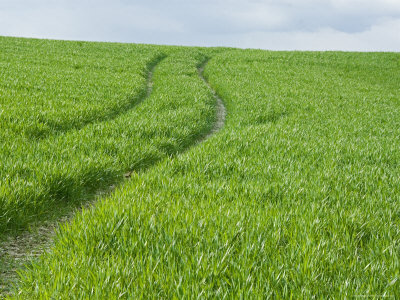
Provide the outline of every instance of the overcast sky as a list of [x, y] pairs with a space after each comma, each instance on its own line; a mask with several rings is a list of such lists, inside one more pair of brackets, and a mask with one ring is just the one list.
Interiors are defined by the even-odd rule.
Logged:
[[400, 0], [219, 0], [100, 0], [94, 1], [84, 0], [0, 0], [0, 35], [12, 36], [80, 40], [128, 42], [179, 45], [218, 46], [230, 46], [244, 48], [257, 48], [277, 50], [339, 50], [362, 51], [400, 51]]

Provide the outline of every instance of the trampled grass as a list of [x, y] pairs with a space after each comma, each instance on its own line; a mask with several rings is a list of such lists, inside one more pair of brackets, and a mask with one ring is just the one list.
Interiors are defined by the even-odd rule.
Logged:
[[[164, 105], [147, 99], [133, 110], [145, 120], [159, 122], [157, 116], [167, 109], [179, 107], [188, 101], [192, 101], [179, 115], [191, 108], [196, 95], [181, 83], [184, 78], [195, 82], [204, 97], [201, 106], [208, 104], [207, 114], [198, 114], [169, 120], [169, 127], [160, 127], [161, 133], [191, 125], [204, 133], [213, 123], [212, 96], [197, 76], [195, 65], [206, 56], [212, 57], [204, 71], [205, 77], [225, 103], [228, 113], [226, 123], [222, 131], [181, 155], [166, 158], [146, 171], [133, 174], [130, 180], [90, 209], [83, 210], [72, 222], [61, 227], [52, 250], [22, 272], [18, 289], [20, 298], [183, 298], [208, 297], [247, 298], [308, 298], [399, 297], [400, 213], [399, 167], [400, 101], [400, 56], [394, 53], [276, 52], [245, 50], [173, 49], [180, 54], [169, 54], [156, 69], [164, 80], [154, 78], [154, 100], [158, 92], [161, 100], [168, 92], [166, 85], [176, 83], [173, 100]], [[179, 67], [176, 56], [187, 61], [184, 52], [194, 56], [190, 71], [180, 68], [178, 82], [173, 75]], [[150, 116], [142, 109], [147, 104], [158, 111]], [[144, 144], [149, 138], [148, 134], [140, 136]], [[161, 64], [169, 62], [170, 68], [163, 69]], [[186, 100], [178, 105], [173, 104], [181, 98]], [[96, 149], [87, 145], [90, 154]], [[191, 116], [199, 116], [195, 123]]]
[[128, 109], [145, 93], [145, 83], [147, 72], [151, 65], [156, 63], [162, 55], [155, 46], [142, 46], [106, 45], [99, 43], [72, 42], [0, 38], [1, 47], [0, 90], [2, 110], [1, 131], [9, 136], [11, 132], [33, 138], [40, 138], [62, 131], [82, 127], [86, 124], [111, 118], [121, 111]]
[[[48, 114], [49, 120], [55, 118], [61, 127], [68, 128], [60, 124], [68, 123], [69, 118], [78, 119], [83, 115], [91, 115], [91, 110], [98, 120], [86, 119], [87, 124], [49, 135], [44, 138], [27, 137], [25, 132], [31, 129], [29, 123], [24, 125], [24, 120], [33, 119], [32, 123], [44, 121], [38, 117], [37, 103], [32, 99], [32, 108], [17, 99], [15, 105], [9, 97], [1, 98], [5, 105], [4, 112], [9, 107], [23, 110], [28, 109], [24, 113], [16, 114], [17, 124], [26, 128], [12, 133], [6, 130], [2, 134], [2, 144], [0, 174], [0, 231], [25, 228], [39, 217], [44, 216], [64, 202], [72, 202], [80, 199], [90, 192], [107, 186], [123, 178], [124, 172], [140, 170], [167, 156], [176, 153], [190, 145], [195, 139], [208, 131], [214, 118], [213, 96], [198, 76], [197, 67], [207, 58], [198, 50], [174, 51], [171, 47], [167, 57], [155, 47], [125, 45], [124, 51], [128, 53], [125, 59], [127, 78], [113, 77], [96, 81], [96, 85], [100, 87], [104, 84], [104, 93], [117, 93], [113, 97], [129, 98], [129, 93], [134, 93], [131, 105], [145, 96], [147, 89], [146, 81], [149, 71], [147, 66], [154, 65], [158, 57], [158, 63], [154, 70], [152, 81], [154, 86], [151, 94], [139, 105], [130, 109], [122, 105], [115, 116], [108, 118], [115, 113], [90, 102], [90, 91], [85, 97], [89, 105], [83, 105], [78, 101], [77, 107], [82, 109], [73, 110], [74, 99], [59, 100], [66, 103], [71, 107], [65, 115], [63, 110], [49, 109]], [[90, 69], [90, 63], [96, 66], [96, 59], [103, 53], [101, 48], [97, 54], [95, 43], [94, 50], [86, 51], [93, 54], [86, 67]], [[24, 48], [28, 52], [34, 51], [41, 45], [41, 41], [28, 41]], [[62, 74], [59, 93], [63, 94], [63, 80], [68, 81], [68, 71], [64, 73], [55, 66], [53, 72]], [[53, 99], [54, 93], [49, 90], [47, 108], [57, 104], [58, 99]], [[113, 47], [123, 47], [119, 45], [111, 45], [102, 58], [107, 61], [109, 52], [119, 55], [113, 51]], [[47, 42], [58, 47], [61, 56], [64, 42]], [[18, 73], [18, 59], [8, 67]], [[18, 44], [19, 40], [5, 39], [3, 43]], [[80, 93], [78, 85], [76, 90], [68, 88], [68, 94]], [[7, 87], [8, 94], [17, 93], [15, 87]], [[117, 90], [122, 81], [127, 86], [125, 90]], [[5, 113], [3, 125], [7, 128], [9, 119]], [[71, 43], [70, 47], [80, 49], [79, 43]], [[128, 76], [132, 64], [137, 71]], [[101, 70], [92, 72], [99, 76], [105, 76]], [[94, 113], [99, 106], [103, 111]], [[42, 100], [41, 96], [34, 94], [33, 99], [37, 97]], [[37, 112], [34, 116], [29, 110]], [[12, 81], [12, 77], [7, 77], [8, 81]], [[127, 87], [132, 84], [132, 91]], [[136, 76], [138, 80], [131, 80]]]

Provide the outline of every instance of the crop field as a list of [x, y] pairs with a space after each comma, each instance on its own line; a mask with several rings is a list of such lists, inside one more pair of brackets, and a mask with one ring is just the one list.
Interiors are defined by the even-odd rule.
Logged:
[[[10, 280], [4, 271], [13, 255], [0, 245], [0, 284], [10, 297], [24, 299], [237, 298], [400, 298], [400, 53], [282, 52], [251, 50], [37, 40], [0, 37], [0, 240], [4, 242], [9, 238], [32, 230], [48, 219], [56, 219], [67, 211], [91, 201], [90, 205], [77, 212], [71, 220], [60, 224], [51, 246], [38, 257], [17, 266], [18, 280]], [[109, 190], [111, 185], [117, 188], [95, 201], [91, 200], [99, 190]]]

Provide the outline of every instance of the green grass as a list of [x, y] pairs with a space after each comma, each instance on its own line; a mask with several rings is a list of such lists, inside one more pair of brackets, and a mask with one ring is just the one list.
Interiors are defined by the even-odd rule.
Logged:
[[[195, 66], [207, 56], [212, 57], [205, 69], [205, 77], [225, 103], [228, 112], [225, 128], [211, 138], [182, 154], [173, 157], [165, 156], [160, 163], [142, 172], [134, 172], [131, 179], [90, 209], [83, 210], [72, 222], [61, 227], [52, 250], [21, 272], [17, 298], [89, 298], [93, 299], [134, 298], [309, 298], [400, 297], [400, 151], [400, 92], [400, 55], [395, 53], [281, 52], [247, 50], [168, 48], [180, 58], [191, 51], [204, 53], [192, 62], [190, 71], [181, 71], [178, 82], [172, 75], [179, 66], [171, 53], [164, 61], [171, 67], [163, 69], [160, 63], [156, 70], [165, 81], [154, 78], [154, 98], [158, 87], [161, 100], [175, 81], [176, 88], [170, 95], [180, 94], [165, 105], [147, 100], [134, 109], [146, 120], [159, 124], [158, 116], [175, 104], [182, 97], [187, 102], [197, 98], [192, 89], [188, 89], [180, 82], [184, 78], [192, 80], [205, 96], [203, 102], [212, 107], [213, 101], [208, 89], [197, 76]], [[204, 134], [213, 122], [214, 109], [207, 108], [209, 114], [173, 119], [159, 132], [166, 132], [190, 125]], [[88, 153], [96, 157], [92, 139], [87, 140]], [[147, 104], [158, 111], [151, 114], [139, 110]], [[150, 136], [141, 134], [141, 141], [148, 141]], [[179, 115], [193, 106], [192, 102]]]
[[148, 68], [159, 60], [162, 55], [156, 47], [152, 46], [126, 45], [77, 42], [73, 43], [69, 42], [38, 40], [0, 38], [1, 47], [0, 92], [2, 109], [1, 130], [8, 134], [13, 133], [33, 138], [42, 138], [55, 133], [81, 128], [89, 123], [102, 121], [112, 118], [121, 112], [132, 107], [145, 93], [145, 82]]
[[[5, 104], [2, 126], [12, 131], [2, 131], [2, 142], [0, 174], [0, 237], [3, 232], [25, 229], [33, 222], [48, 215], [59, 206], [82, 200], [90, 193], [121, 180], [125, 171], [139, 171], [166, 157], [181, 151], [209, 130], [214, 119], [214, 97], [198, 76], [197, 67], [207, 58], [201, 50], [168, 48], [163, 52], [155, 46], [93, 44], [87, 43], [87, 49], [79, 53], [89, 62], [84, 67], [91, 70], [86, 77], [78, 71], [71, 76], [69, 68], [59, 69], [57, 64], [48, 67], [52, 81], [57, 82], [57, 86], [44, 92], [46, 97], [32, 93], [31, 102], [22, 101], [24, 94], [31, 90], [26, 82], [21, 98], [8, 97], [20, 91], [22, 87], [8, 86], [5, 90], [6, 97], [0, 97]], [[20, 43], [24, 43], [20, 56], [25, 57], [24, 52], [33, 53], [43, 51], [51, 46], [59, 60], [70, 61], [69, 49], [81, 49], [80, 43], [12, 39], [2, 38], [3, 45], [18, 52]], [[77, 101], [77, 110], [73, 98], [57, 99], [56, 95], [81, 93], [80, 86], [68, 86], [69, 78], [76, 76], [75, 80], [93, 81], [93, 90], [102, 95], [96, 103], [90, 92], [85, 92], [85, 100]], [[32, 124], [40, 124], [44, 121], [39, 117], [42, 101], [46, 107], [67, 103], [59, 110], [54, 109], [44, 110], [50, 130], [44, 139], [25, 135], [31, 130], [36, 131], [36, 127], [25, 121], [32, 119]], [[37, 74], [36, 62], [30, 62], [26, 57], [25, 68], [32, 68], [32, 78], [25, 74], [31, 82], [40, 81], [41, 71]], [[151, 95], [145, 99], [149, 68], [157, 62], [151, 82], [154, 86]], [[107, 59], [112, 56], [121, 63], [109, 62], [116, 68], [105, 71], [97, 65]], [[114, 112], [111, 107], [104, 107], [100, 104], [107, 101], [106, 94], [110, 94], [119, 108]], [[19, 75], [20, 59], [15, 59], [7, 70]], [[15, 114], [15, 123], [24, 127], [17, 132], [10, 123], [9, 113]], [[133, 98], [125, 104], [118, 102], [119, 99]], [[78, 122], [72, 127], [61, 125], [73, 123], [70, 118]], [[140, 100], [146, 100], [137, 107], [131, 106]], [[11, 83], [14, 77], [9, 75], [6, 79]], [[119, 58], [118, 50], [126, 55]], [[83, 117], [93, 115], [97, 120]], [[81, 118], [87, 123], [78, 125]], [[50, 125], [54, 121], [58, 126]], [[125, 89], [118, 88], [125, 84]]]

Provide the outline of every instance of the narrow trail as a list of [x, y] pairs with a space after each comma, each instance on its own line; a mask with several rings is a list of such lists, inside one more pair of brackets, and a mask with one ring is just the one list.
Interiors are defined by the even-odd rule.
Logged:
[[[68, 222], [82, 209], [91, 207], [96, 201], [113, 192], [115, 184], [100, 191], [90, 200], [82, 204], [81, 208], [75, 209], [55, 221], [46, 222], [37, 227], [32, 231], [27, 231], [17, 236], [10, 237], [5, 241], [0, 244], [0, 297], [8, 295], [11, 291], [12, 286], [18, 279], [16, 271], [32, 260], [38, 257], [52, 246], [54, 236], [59, 225]], [[211, 92], [216, 102], [216, 119], [213, 127], [207, 134], [201, 137], [185, 150], [183, 152], [185, 152], [210, 138], [224, 127], [226, 116], [226, 109], [222, 100], [208, 82], [203, 75], [204, 69], [210, 59], [206, 59], [198, 69], [199, 76]], [[147, 80], [147, 91], [145, 96], [136, 105], [142, 102], [150, 96], [153, 90], [153, 72], [157, 65], [164, 57], [154, 64], [148, 73]], [[123, 175], [129, 179], [131, 171]]]
[[213, 128], [211, 130], [208, 134], [198, 141], [198, 143], [204, 142], [204, 141], [208, 139], [220, 130], [221, 130], [225, 123], [226, 115], [226, 109], [222, 100], [217, 94], [215, 90], [211, 87], [209, 83], [203, 75], [205, 67], [208, 64], [209, 60], [208, 58], [199, 68], [198, 70], [199, 76], [207, 86], [212, 93], [216, 101], [216, 121]]
[[[74, 207], [66, 213], [62, 213], [62, 216], [54, 220], [46, 221], [37, 226], [34, 225], [32, 230], [23, 232], [17, 235], [10, 236], [4, 241], [0, 242], [0, 298], [10, 292], [11, 285], [17, 280], [16, 270], [22, 267], [31, 260], [39, 256], [44, 252], [51, 247], [56, 230], [60, 224], [68, 222], [78, 212], [83, 208], [88, 207], [102, 197], [110, 193], [114, 190], [115, 186], [113, 185], [100, 190], [93, 196], [83, 203], [80, 208]], [[99, 122], [111, 121], [121, 115], [128, 112], [151, 96], [153, 88], [153, 74], [156, 67], [166, 56], [160, 56], [155, 61], [150, 64], [146, 80], [146, 93], [134, 102], [132, 104], [129, 109], [111, 116], [105, 120], [100, 120]], [[85, 126], [90, 125], [85, 123]]]
[[79, 125], [66, 128], [58, 128], [58, 130], [56, 125], [56, 132], [49, 134], [43, 136], [35, 137], [35, 139], [44, 140], [51, 137], [60, 135], [65, 134], [73, 130], [81, 130], [84, 128], [93, 124], [98, 124], [114, 120], [120, 116], [127, 113], [133, 109], [146, 99], [151, 93], [153, 84], [152, 83], [152, 78], [154, 70], [161, 61], [166, 58], [166, 55], [160, 55], [148, 64], [147, 68], [148, 70], [146, 80], [146, 85], [147, 87], [145, 92], [133, 97], [129, 103], [123, 107], [117, 110], [111, 109], [111, 112], [101, 118], [95, 120], [91, 120], [85, 121]]

